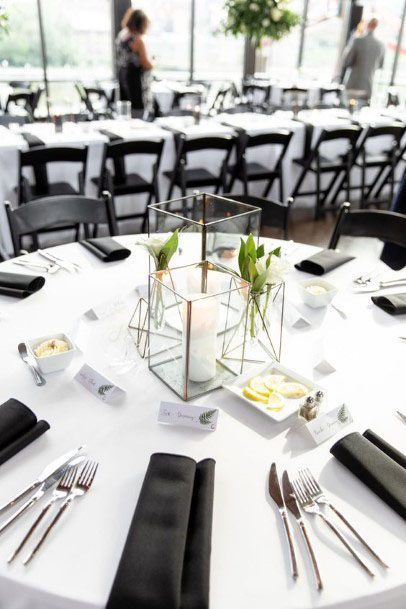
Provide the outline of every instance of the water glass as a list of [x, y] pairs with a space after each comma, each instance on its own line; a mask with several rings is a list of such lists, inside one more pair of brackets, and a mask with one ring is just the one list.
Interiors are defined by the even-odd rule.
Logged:
[[123, 120], [130, 120], [132, 116], [131, 115], [131, 102], [129, 101], [123, 101], [121, 100], [116, 102], [116, 110], [117, 118]]

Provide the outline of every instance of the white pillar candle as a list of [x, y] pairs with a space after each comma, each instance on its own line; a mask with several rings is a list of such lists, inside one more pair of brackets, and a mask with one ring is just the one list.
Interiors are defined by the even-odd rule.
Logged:
[[[229, 280], [228, 276], [218, 271], [210, 270], [207, 274], [207, 294], [214, 294], [219, 293], [225, 289], [228, 289], [224, 285], [228, 286]], [[196, 293], [201, 291], [202, 287], [202, 276], [203, 272], [202, 268], [195, 267], [187, 271], [187, 290], [191, 293]]]
[[[189, 363], [188, 380], [196, 382], [204, 382], [214, 378], [216, 371], [217, 332], [219, 312], [219, 303], [215, 297], [207, 298], [207, 294], [197, 293], [187, 295], [188, 300], [192, 300], [191, 306], [189, 350]], [[187, 354], [188, 302], [183, 302], [183, 350], [184, 364]], [[203, 299], [195, 300], [199, 298]]]

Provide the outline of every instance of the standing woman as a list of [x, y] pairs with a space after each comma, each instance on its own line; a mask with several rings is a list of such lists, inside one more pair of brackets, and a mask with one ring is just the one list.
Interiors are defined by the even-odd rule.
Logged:
[[153, 65], [149, 59], [143, 38], [149, 26], [149, 19], [142, 10], [129, 8], [126, 12], [122, 21], [122, 28], [116, 39], [116, 52], [120, 91], [120, 98], [131, 102], [133, 114], [142, 111], [152, 112], [153, 106], [151, 87], [151, 72]]

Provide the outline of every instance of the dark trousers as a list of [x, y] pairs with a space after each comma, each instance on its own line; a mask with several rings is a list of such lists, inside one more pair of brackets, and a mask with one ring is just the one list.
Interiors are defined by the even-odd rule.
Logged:
[[[383, 249], [381, 257], [382, 261], [395, 270], [399, 270], [406, 266], [406, 247], [390, 243], [386, 243]], [[406, 215], [406, 170], [405, 172], [397, 193], [393, 202], [392, 211]]]
[[144, 107], [142, 91], [142, 69], [139, 67], [130, 65], [130, 66], [120, 68], [118, 76], [119, 76], [120, 100], [130, 101], [133, 112], [134, 111], [144, 110]]

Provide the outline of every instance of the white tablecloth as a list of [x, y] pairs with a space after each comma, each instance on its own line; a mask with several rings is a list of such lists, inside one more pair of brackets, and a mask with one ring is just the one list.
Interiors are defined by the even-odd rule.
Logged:
[[[85, 443], [91, 456], [100, 461], [100, 469], [90, 494], [79, 502], [28, 569], [17, 563], [10, 567], [4, 562], [35, 514], [30, 513], [3, 535], [0, 568], [0, 606], [5, 609], [100, 609], [105, 606], [151, 453], [161, 451], [183, 454], [199, 459], [212, 456], [216, 461], [211, 579], [211, 608], [218, 609], [262, 609], [269, 607], [288, 609], [383, 609], [404, 609], [406, 596], [405, 555], [405, 525], [402, 519], [328, 453], [336, 437], [317, 447], [299, 430], [294, 417], [278, 425], [221, 389], [198, 401], [220, 409], [218, 429], [210, 434], [190, 429], [164, 426], [156, 423], [160, 400], [176, 401], [176, 396], [141, 364], [122, 375], [111, 365], [124, 357], [124, 338], [131, 307], [125, 307], [103, 321], [82, 320], [82, 327], [91, 332], [89, 342], [67, 370], [48, 376], [46, 386], [38, 388], [16, 353], [20, 339], [73, 329], [84, 312], [96, 304], [129, 291], [146, 282], [147, 257], [138, 247], [127, 261], [105, 265], [76, 243], [56, 248], [57, 253], [85, 265], [84, 273], [72, 275], [61, 272], [47, 278], [43, 290], [20, 302], [0, 296], [1, 367], [0, 404], [12, 396], [24, 402], [52, 425], [46, 434], [1, 467], [0, 504], [37, 476], [46, 463], [73, 447]], [[340, 287], [337, 303], [348, 311], [348, 320], [344, 320], [332, 309], [314, 311], [306, 307], [306, 315], [314, 322], [308, 329], [285, 330], [282, 363], [315, 380], [326, 389], [330, 408], [346, 402], [355, 421], [341, 433], [371, 428], [400, 449], [404, 449], [406, 427], [394, 413], [397, 408], [404, 410], [404, 369], [406, 345], [396, 338], [405, 334], [405, 315], [395, 319], [372, 305], [369, 295], [353, 295], [348, 287], [352, 278], [371, 268], [371, 261], [357, 259], [328, 274], [328, 280]], [[339, 546], [324, 526], [306, 516], [326, 589], [317, 594], [302, 543], [298, 542], [300, 578], [295, 584], [290, 577], [282, 526], [274, 505], [267, 497], [267, 474], [272, 460], [282, 467], [309, 466], [330, 496], [391, 567], [386, 574], [365, 556], [377, 575], [372, 581]], [[126, 389], [126, 399], [115, 405], [103, 404], [72, 379], [85, 360]], [[334, 356], [337, 372], [326, 377], [312, 371], [313, 346], [321, 338]], [[308, 277], [293, 270], [287, 281], [288, 300], [299, 303], [295, 284]], [[316, 250], [308, 245], [292, 251], [292, 260], [298, 260]], [[0, 265], [0, 270], [20, 271], [10, 261]], [[118, 239], [133, 248], [136, 237], [129, 236]]]

